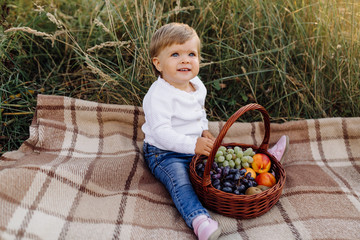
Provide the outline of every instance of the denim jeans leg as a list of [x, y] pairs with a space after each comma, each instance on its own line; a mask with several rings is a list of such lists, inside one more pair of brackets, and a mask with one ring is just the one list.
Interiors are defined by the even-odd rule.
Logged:
[[184, 154], [161, 150], [153, 146], [144, 146], [144, 152], [146, 161], [155, 177], [163, 183], [170, 194], [176, 207], [189, 227], [192, 228], [192, 222], [195, 217], [201, 214], [209, 215], [208, 211], [203, 207], [194, 190], [190, 181], [189, 170], [189, 165], [193, 155], [189, 154]]

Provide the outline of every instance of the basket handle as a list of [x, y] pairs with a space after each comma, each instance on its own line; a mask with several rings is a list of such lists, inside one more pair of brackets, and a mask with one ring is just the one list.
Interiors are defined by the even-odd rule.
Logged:
[[268, 145], [270, 137], [270, 119], [269, 115], [264, 107], [258, 104], [252, 103], [254, 104], [249, 104], [242, 107], [238, 110], [230, 117], [221, 130], [215, 141], [212, 149], [209, 156], [205, 167], [204, 174], [202, 181], [202, 185], [205, 187], [211, 184], [210, 173], [211, 168], [217, 151], [224, 137], [228, 130], [233, 124], [236, 120], [246, 112], [252, 110], [256, 110], [260, 111], [263, 116], [263, 119], [265, 128], [265, 132], [263, 140], [258, 150], [260, 152], [266, 152], [268, 148]]

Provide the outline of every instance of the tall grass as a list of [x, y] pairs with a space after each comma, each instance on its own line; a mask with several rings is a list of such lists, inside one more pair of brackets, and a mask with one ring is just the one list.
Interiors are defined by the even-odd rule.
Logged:
[[[138, 0], [104, 1], [64, 0], [54, 1], [44, 0], [34, 3], [22, 0], [2, 2], [0, 16], [0, 70], [1, 74], [0, 111], [2, 152], [17, 148], [28, 135], [27, 130], [33, 115], [37, 93], [62, 95], [106, 103], [141, 105], [142, 99], [154, 79], [151, 68], [148, 49], [152, 34], [163, 24], [174, 21], [187, 23], [195, 28], [202, 41], [202, 61], [200, 75], [208, 90], [207, 108], [210, 120], [225, 120], [240, 107], [251, 102], [257, 102], [268, 110], [274, 121], [282, 121], [328, 117], [350, 117], [359, 116], [360, 96], [359, 43], [360, 3], [355, 0], [269, 0], [176, 0], [170, 1]], [[258, 116], [250, 114], [242, 120], [252, 121], [259, 120]]]

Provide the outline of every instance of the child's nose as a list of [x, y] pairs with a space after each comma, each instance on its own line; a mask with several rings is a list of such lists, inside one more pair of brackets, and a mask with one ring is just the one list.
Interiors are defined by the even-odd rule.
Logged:
[[182, 59], [182, 63], [189, 63], [189, 57], [188, 56], [184, 56]]

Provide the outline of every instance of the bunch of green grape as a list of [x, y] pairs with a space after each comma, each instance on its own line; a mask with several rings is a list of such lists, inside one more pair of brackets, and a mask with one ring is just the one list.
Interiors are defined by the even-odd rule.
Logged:
[[219, 167], [223, 166], [224, 167], [228, 166], [231, 168], [241, 169], [242, 168], [246, 168], [250, 167], [253, 160], [252, 156], [256, 155], [252, 148], [247, 148], [244, 152], [239, 146], [235, 146], [234, 148], [222, 146], [221, 145], [218, 149], [216, 154], [214, 160], [218, 165]]

